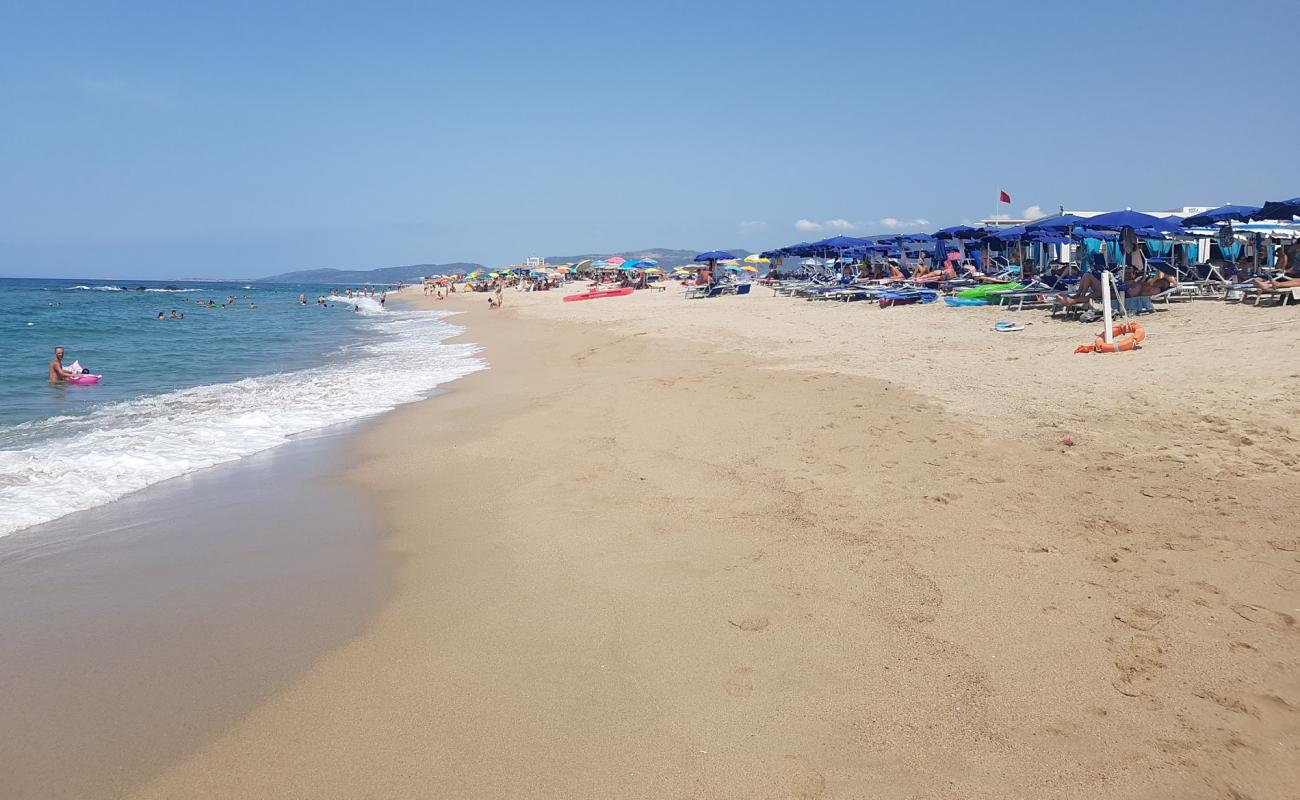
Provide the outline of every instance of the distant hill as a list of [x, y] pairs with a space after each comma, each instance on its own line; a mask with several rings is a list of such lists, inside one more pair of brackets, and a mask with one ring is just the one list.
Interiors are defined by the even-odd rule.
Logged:
[[[661, 268], [669, 268], [691, 263], [699, 251], [664, 248], [650, 248], [650, 249], [627, 251], [612, 253], [596, 253], [562, 256], [548, 256], [546, 260], [549, 264], [574, 263], [588, 259], [595, 260], [618, 256], [628, 260], [641, 259], [655, 259]], [[741, 259], [752, 252], [743, 249], [725, 248], [725, 252], [729, 252]]]
[[345, 284], [389, 283], [418, 281], [421, 277], [436, 274], [464, 273], [483, 268], [481, 264], [457, 262], [446, 264], [421, 264], [365, 270], [344, 270], [329, 268], [294, 271], [259, 279], [264, 282], [279, 283]]

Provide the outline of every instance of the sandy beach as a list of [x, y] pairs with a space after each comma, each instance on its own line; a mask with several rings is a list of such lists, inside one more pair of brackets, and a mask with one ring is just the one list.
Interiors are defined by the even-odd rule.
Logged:
[[492, 366], [438, 397], [388, 414], [359, 441], [353, 481], [379, 495], [394, 533], [384, 545], [399, 560], [393, 594], [362, 631], [218, 738], [132, 792], [131, 797], [907, 798], [1291, 797], [1300, 781], [1300, 565], [1293, 499], [1300, 466], [1296, 315], [1289, 310], [1179, 304], [1148, 322], [1148, 347], [1123, 356], [1073, 355], [1094, 329], [1024, 311], [1025, 332], [993, 333], [994, 309], [882, 308], [800, 302], [758, 290], [751, 296], [688, 303], [672, 292], [565, 305], [556, 293], [506, 294], [506, 309], [487, 312], [483, 294], [409, 302], [454, 310]]

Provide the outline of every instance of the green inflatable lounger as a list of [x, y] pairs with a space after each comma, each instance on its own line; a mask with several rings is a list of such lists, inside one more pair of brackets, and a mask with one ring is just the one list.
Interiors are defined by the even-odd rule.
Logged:
[[990, 284], [984, 284], [956, 292], [956, 297], [960, 299], [975, 300], [989, 300], [991, 296], [1006, 292], [1015, 291], [1025, 288], [1025, 284], [1013, 282], [1012, 283]]

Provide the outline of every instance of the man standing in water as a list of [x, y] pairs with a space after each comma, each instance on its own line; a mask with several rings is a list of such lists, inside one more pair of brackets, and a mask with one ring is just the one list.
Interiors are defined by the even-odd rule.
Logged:
[[55, 348], [53, 358], [49, 365], [49, 381], [52, 383], [61, 383], [74, 374], [64, 368], [62, 364], [64, 356], [64, 348], [60, 346]]

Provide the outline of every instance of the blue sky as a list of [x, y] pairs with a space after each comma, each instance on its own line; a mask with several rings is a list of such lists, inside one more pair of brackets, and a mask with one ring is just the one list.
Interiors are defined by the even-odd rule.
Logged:
[[[663, 247], [757, 249], [843, 232], [930, 229], [990, 214], [1000, 187], [1012, 194], [1017, 215], [1028, 207], [1153, 208], [1285, 198], [1300, 194], [1300, 103], [1283, 101], [1300, 42], [1300, 3], [1123, 2], [843, 3], [666, 2], [622, 4], [562, 1], [549, 3], [3, 3], [0, 15], [0, 275], [243, 278], [314, 266], [351, 268], [465, 260], [502, 264], [532, 255]], [[1257, 101], [1248, 90], [1254, 75], [1269, 90]]]

